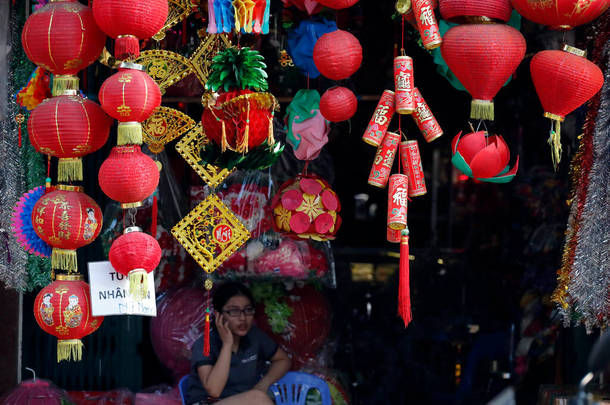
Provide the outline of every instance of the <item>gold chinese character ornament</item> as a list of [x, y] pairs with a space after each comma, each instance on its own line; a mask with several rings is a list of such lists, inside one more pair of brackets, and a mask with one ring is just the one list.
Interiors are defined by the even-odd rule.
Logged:
[[155, 111], [155, 113], [142, 124], [143, 138], [144, 142], [148, 144], [149, 148], [153, 153], [157, 154], [163, 151], [165, 145], [175, 139], [194, 128], [196, 125], [195, 121], [187, 115], [175, 109], [162, 106]]

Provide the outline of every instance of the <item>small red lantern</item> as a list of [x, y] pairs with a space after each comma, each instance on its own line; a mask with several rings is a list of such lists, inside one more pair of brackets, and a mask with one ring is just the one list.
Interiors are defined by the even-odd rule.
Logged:
[[129, 145], [127, 146], [118, 146], [113, 148], [109, 156], [101, 165], [98, 176], [100, 186], [103, 192], [110, 198], [121, 203], [122, 208], [132, 208], [142, 206], [142, 201], [153, 193], [158, 185], [159, 179], [159, 171], [157, 166], [153, 159], [141, 152], [140, 146], [136, 145]]
[[273, 226], [276, 232], [282, 232], [296, 239], [333, 240], [341, 224], [341, 218], [339, 214], [341, 206], [337, 195], [326, 181], [315, 175], [300, 175], [282, 184], [271, 204], [274, 216]]
[[324, 34], [320, 37], [314, 46], [313, 55], [314, 63], [321, 74], [330, 79], [335, 80], [342, 80], [347, 78], [356, 72], [360, 67], [362, 60], [362, 48], [360, 43], [356, 37], [350, 33], [342, 30], [338, 30]]
[[91, 9], [75, 0], [64, 0], [49, 3], [35, 12], [27, 19], [22, 32], [22, 41], [23, 47], [29, 59], [37, 65], [57, 75], [68, 75], [70, 78], [60, 77], [54, 77], [54, 89], [67, 88], [74, 89], [78, 88], [78, 78], [73, 76], [80, 70], [93, 63], [101, 53], [105, 45], [106, 37], [95, 22]]
[[459, 25], [448, 30], [444, 36], [441, 51], [443, 57], [449, 67], [473, 98], [471, 106], [471, 118], [494, 120], [493, 98], [513, 73], [525, 55], [526, 45], [525, 40], [519, 31], [507, 25], [493, 24], [473, 24], [471, 25]]
[[81, 157], [98, 150], [106, 143], [112, 122], [99, 105], [90, 100], [77, 96], [75, 90], [66, 90], [67, 95], [59, 96], [46, 99], [33, 110], [27, 124], [30, 141], [36, 150], [42, 153], [59, 158], [58, 171], [58, 180], [62, 182], [76, 180], [83, 181], [82, 162]]
[[68, 360], [80, 361], [82, 357], [82, 349], [83, 345], [80, 339], [85, 336], [90, 334], [97, 330], [103, 321], [104, 317], [91, 316], [90, 293], [89, 285], [83, 281], [83, 275], [69, 275], [59, 274], [55, 281], [43, 288], [36, 297], [34, 304], [34, 316], [39, 326], [46, 332], [58, 338], [57, 353], [57, 361]]
[[32, 214], [32, 221], [35, 231], [40, 238], [52, 246], [51, 263], [52, 268], [70, 271], [77, 271], [76, 249], [89, 244], [94, 241], [99, 234], [102, 227], [102, 214], [100, 208], [92, 198], [82, 192], [82, 187], [62, 185], [57, 185], [56, 190], [42, 196], [34, 206]]
[[98, 25], [108, 36], [116, 39], [115, 48], [115, 56], [119, 59], [124, 59], [130, 57], [137, 57], [139, 53], [139, 39], [148, 39], [158, 32], [165, 24], [168, 14], [168, 0], [96, 0], [93, 5], [93, 14]]
[[352, 6], [358, 2], [358, 0], [317, 0], [317, 2], [323, 5], [332, 9], [342, 9], [347, 8]]
[[158, 265], [161, 258], [162, 252], [158, 242], [154, 237], [142, 232], [141, 228], [137, 227], [128, 227], [123, 234], [113, 242], [109, 252], [109, 259], [114, 269], [120, 273], [129, 277], [130, 293], [134, 299], [139, 301], [146, 297], [148, 290], [148, 273], [152, 272]]
[[352, 91], [344, 87], [337, 86], [329, 89], [321, 96], [320, 103], [320, 111], [326, 119], [332, 122], [338, 122], [348, 120], [356, 113], [358, 104], [355, 96]]
[[539, 24], [550, 26], [551, 29], [568, 30], [580, 25], [585, 24], [595, 19], [608, 9], [610, 2], [607, 0], [548, 0], [542, 1], [520, 0], [512, 0], [512, 6], [525, 18]]
[[512, 8], [510, 0], [440, 0], [440, 11], [443, 19], [459, 23], [479, 23], [492, 22], [497, 20], [505, 22], [509, 21], [511, 16]]

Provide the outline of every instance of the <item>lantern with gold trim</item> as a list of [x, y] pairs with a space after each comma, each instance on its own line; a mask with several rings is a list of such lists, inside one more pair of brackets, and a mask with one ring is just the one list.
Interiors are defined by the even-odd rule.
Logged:
[[103, 322], [104, 316], [91, 316], [90, 292], [89, 285], [83, 281], [83, 275], [71, 275], [59, 274], [55, 281], [43, 288], [36, 297], [34, 304], [34, 316], [41, 329], [58, 338], [57, 347], [57, 361], [68, 360], [81, 361], [83, 345], [81, 339], [97, 330]]
[[525, 18], [538, 24], [547, 25], [552, 29], [565, 30], [569, 30], [577, 26], [590, 22], [607, 10], [610, 5], [609, 0], [546, 0], [542, 1], [522, 0], [512, 0], [512, 6]]

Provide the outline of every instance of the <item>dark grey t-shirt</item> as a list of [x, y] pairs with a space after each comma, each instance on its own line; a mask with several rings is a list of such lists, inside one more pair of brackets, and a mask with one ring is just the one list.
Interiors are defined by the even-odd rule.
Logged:
[[[264, 365], [276, 352], [278, 347], [276, 343], [256, 326], [252, 326], [247, 335], [240, 339], [239, 347], [237, 353], [232, 353], [228, 379], [220, 398], [224, 398], [250, 390], [260, 380]], [[192, 347], [191, 372], [186, 391], [187, 404], [207, 399], [208, 396], [199, 379], [197, 369], [203, 365], [215, 365], [222, 347], [222, 342], [217, 332], [213, 329], [210, 334], [210, 356], [203, 356], [203, 336], [196, 340]]]

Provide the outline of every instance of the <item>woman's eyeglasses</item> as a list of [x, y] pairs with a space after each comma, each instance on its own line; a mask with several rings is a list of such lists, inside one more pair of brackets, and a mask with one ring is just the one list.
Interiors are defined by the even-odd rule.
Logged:
[[248, 317], [249, 316], [253, 316], [255, 312], [255, 308], [251, 307], [246, 307], [248, 308], [240, 309], [231, 309], [223, 311], [225, 313], [234, 318], [240, 317], [242, 314]]

